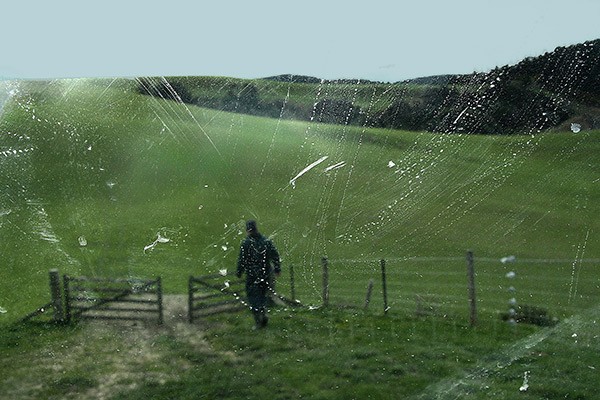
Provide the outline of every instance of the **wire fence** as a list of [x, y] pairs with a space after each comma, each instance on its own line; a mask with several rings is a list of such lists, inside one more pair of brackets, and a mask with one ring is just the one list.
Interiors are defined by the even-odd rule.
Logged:
[[[478, 314], [485, 318], [506, 314], [520, 307], [533, 307], [547, 311], [553, 317], [561, 319], [581, 312], [600, 303], [600, 259], [542, 259], [473, 257], [468, 252], [466, 257], [400, 257], [375, 260], [353, 259], [323, 259], [320, 265], [289, 266], [289, 279], [278, 278], [275, 290], [279, 298], [291, 305], [297, 305], [296, 300], [309, 307], [346, 307], [384, 313], [388, 312], [469, 318], [472, 325], [476, 324]], [[26, 320], [37, 317], [51, 308], [55, 311], [53, 320], [62, 320], [62, 296], [57, 270], [50, 270], [50, 289], [52, 301], [27, 316]], [[65, 298], [69, 299], [69, 291], [66, 287]], [[161, 295], [158, 301], [162, 305]]]
[[[466, 257], [399, 257], [385, 259], [385, 274], [386, 300], [383, 292], [384, 282], [381, 260], [365, 260], [337, 259], [327, 260], [327, 271], [328, 301], [330, 305], [364, 308], [371, 279], [374, 282], [368, 307], [374, 310], [428, 314], [469, 316], [469, 298]], [[542, 308], [558, 318], [563, 318], [600, 303], [600, 259], [530, 259], [510, 257], [504, 259], [474, 256], [476, 309], [479, 313], [490, 316], [509, 311], [517, 305], [524, 305]], [[294, 296], [305, 304], [321, 306], [324, 301], [323, 265], [303, 267], [294, 266]], [[280, 280], [277, 289], [287, 294], [292, 291], [291, 283]]]

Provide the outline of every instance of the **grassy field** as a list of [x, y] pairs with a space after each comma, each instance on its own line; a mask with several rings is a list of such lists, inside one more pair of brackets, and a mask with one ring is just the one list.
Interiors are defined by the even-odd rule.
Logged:
[[[272, 120], [190, 107], [133, 93], [121, 82], [104, 87], [97, 83], [77, 80], [22, 84], [17, 95], [6, 105], [1, 125], [4, 152], [2, 159], [2, 223], [4, 264], [0, 305], [9, 311], [2, 317], [11, 322], [45, 300], [47, 270], [53, 267], [74, 275], [162, 277], [168, 293], [184, 292], [187, 275], [211, 273], [234, 266], [245, 219], [254, 218], [277, 245], [287, 266], [295, 264], [299, 296], [308, 303], [318, 301], [320, 257], [328, 257], [332, 264], [332, 285], [341, 285], [347, 294], [363, 292], [369, 277], [377, 277], [379, 258], [389, 258], [390, 285], [410, 298], [422, 291], [452, 298], [463, 291], [464, 255], [469, 248], [488, 262], [477, 262], [482, 290], [489, 292], [490, 310], [506, 294], [494, 289], [505, 284], [504, 274], [516, 268], [519, 289], [529, 297], [531, 290], [545, 293], [540, 301], [560, 315], [569, 315], [573, 307], [595, 304], [599, 280], [594, 265], [584, 261], [599, 258], [598, 216], [599, 202], [598, 132], [513, 137], [440, 135]], [[526, 262], [512, 265], [499, 263], [501, 258], [512, 255], [518, 260], [567, 260], [557, 264]], [[171, 241], [144, 251], [160, 234]], [[290, 183], [306, 167], [323, 157], [327, 159]], [[534, 280], [543, 276], [549, 290], [542, 289]], [[334, 288], [331, 296], [347, 296]], [[343, 162], [342, 167], [324, 171]], [[434, 279], [437, 272], [446, 279]], [[285, 292], [287, 279], [280, 284]]]
[[331, 309], [325, 310], [274, 310], [269, 327], [260, 333], [251, 331], [249, 314], [215, 315], [193, 325], [168, 314], [166, 326], [124, 326], [97, 322], [83, 323], [66, 326], [20, 326], [0, 336], [0, 372], [4, 378], [1, 398], [59, 399], [66, 398], [146, 399], [250, 398], [267, 397], [276, 399], [303, 398], [331, 399], [366, 398], [454, 399], [459, 398], [491, 399], [521, 398], [525, 399], [594, 398], [597, 388], [598, 310], [590, 310], [550, 328], [537, 328], [530, 325], [511, 326], [498, 320], [487, 322], [474, 329], [452, 318], [417, 317], [413, 314], [393, 313], [383, 316], [366, 312]]
[[[246, 335], [247, 315], [213, 320], [206, 328], [207, 341], [221, 356], [242, 348], [244, 356], [232, 364], [226, 358], [209, 356], [210, 376], [197, 367], [203, 360], [193, 360], [185, 373], [145, 381], [140, 392], [122, 394], [126, 397], [164, 390], [193, 398], [188, 391], [197, 384], [230, 397], [228, 385], [203, 379], [217, 379], [217, 371], [237, 385], [239, 398], [261, 394], [247, 391], [248, 374], [260, 371], [259, 382], [281, 388], [281, 399], [298, 394], [282, 383], [285, 377], [296, 383], [321, 370], [325, 377], [303, 392], [307, 397], [344, 397], [348, 392], [335, 392], [333, 387], [367, 379], [364, 390], [382, 390], [384, 381], [401, 394], [427, 393], [429, 382], [440, 383], [485, 367], [492, 356], [542, 330], [526, 327], [515, 332], [502, 325], [497, 315], [506, 310], [509, 297], [543, 308], [564, 321], [541, 342], [542, 353], [559, 355], [581, 350], [583, 382], [596, 366], [587, 353], [596, 326], [585, 320], [577, 332], [587, 347], [558, 349], [559, 338], [571, 337], [570, 326], [599, 303], [600, 215], [599, 132], [497, 136], [441, 135], [261, 118], [189, 106], [134, 93], [134, 81], [63, 80], [21, 83], [5, 105], [0, 121], [0, 220], [2, 265], [0, 269], [0, 323], [5, 328], [49, 300], [47, 272], [51, 267], [72, 275], [151, 278], [161, 275], [167, 294], [185, 294], [187, 277], [234, 268], [245, 219], [258, 219], [260, 230], [272, 237], [283, 258], [284, 273], [277, 288], [289, 296], [288, 267], [295, 265], [297, 297], [305, 304], [320, 305], [321, 257], [330, 259], [331, 303], [362, 305], [368, 280], [376, 279], [372, 308], [376, 314], [382, 308], [379, 259], [387, 258], [389, 315], [386, 320], [368, 313], [357, 318], [349, 311], [296, 311], [280, 321], [256, 349]], [[37, 339], [46, 347], [75, 342], [90, 334], [73, 327], [50, 329], [36, 339], [35, 329], [24, 327], [3, 335], [3, 359], [30, 363], [38, 353]], [[511, 365], [491, 375], [480, 374], [500, 389], [522, 384], [524, 369], [549, 375], [549, 359], [525, 353], [518, 358], [534, 365]], [[476, 332], [467, 330], [465, 251], [475, 251], [481, 328]], [[92, 376], [74, 373], [63, 381], [41, 385], [55, 388], [54, 397], [77, 386], [96, 388], [101, 384]], [[193, 349], [182, 351], [169, 333], [158, 347], [174, 363], [196, 356]], [[429, 348], [430, 342], [449, 343], [452, 352], [467, 352], [465, 360], [439, 367], [440, 347]], [[435, 305], [436, 312], [423, 320], [414, 317], [418, 298]], [[310, 347], [314, 360], [295, 375], [291, 362]], [[407, 357], [419, 350], [433, 360], [424, 372]], [[369, 354], [355, 357], [350, 349], [335, 351], [350, 340]], [[277, 351], [265, 358], [270, 342], [295, 341], [291, 348], [274, 347]], [[465, 344], [461, 329], [482, 343], [475, 351]], [[413, 336], [418, 344], [395, 348], [387, 344]], [[372, 339], [368, 330], [387, 332], [382, 343]], [[353, 362], [368, 369], [342, 376]], [[286, 368], [271, 379], [273, 364]], [[336, 356], [340, 360], [332, 371], [326, 363]], [[150, 247], [160, 235], [170, 241]], [[500, 263], [507, 256], [515, 256], [515, 263]], [[505, 278], [508, 271], [517, 273], [514, 279]], [[387, 371], [377, 372], [381, 359]], [[246, 372], [234, 375], [233, 365]], [[107, 334], [108, 344], [119, 340]], [[32, 346], [18, 347], [33, 339]], [[517, 294], [506, 291], [514, 285]]]

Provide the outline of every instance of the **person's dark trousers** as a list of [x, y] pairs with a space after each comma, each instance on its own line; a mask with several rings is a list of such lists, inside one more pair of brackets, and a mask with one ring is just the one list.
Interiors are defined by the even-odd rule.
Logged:
[[247, 298], [254, 318], [255, 324], [254, 329], [266, 326], [268, 322], [268, 319], [266, 311], [267, 301], [267, 284], [263, 285], [247, 285], [246, 290]]

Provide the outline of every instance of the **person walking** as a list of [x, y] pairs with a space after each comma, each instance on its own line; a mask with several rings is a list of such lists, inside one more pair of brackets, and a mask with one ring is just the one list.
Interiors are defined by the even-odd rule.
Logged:
[[253, 328], [255, 330], [266, 326], [268, 322], [267, 309], [266, 311], [268, 293], [271, 288], [271, 275], [280, 276], [281, 270], [281, 263], [279, 254], [271, 241], [258, 232], [256, 221], [250, 219], [246, 224], [247, 237], [242, 241], [238, 258], [237, 267], [237, 276], [241, 278], [242, 274], [246, 274], [246, 292], [249, 305], [254, 318], [255, 324]]

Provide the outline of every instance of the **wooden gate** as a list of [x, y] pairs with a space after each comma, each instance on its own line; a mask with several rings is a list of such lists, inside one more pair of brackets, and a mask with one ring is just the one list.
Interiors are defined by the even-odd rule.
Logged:
[[65, 318], [68, 323], [72, 317], [81, 318], [126, 320], [147, 320], [148, 315], [157, 314], [159, 324], [163, 324], [162, 282], [160, 276], [155, 281], [136, 279], [111, 279], [64, 276], [65, 310]]
[[235, 277], [235, 280], [230, 280], [232, 276], [225, 271], [224, 273], [199, 277], [190, 276], [188, 286], [188, 319], [191, 324], [194, 320], [194, 316], [203, 316], [226, 312], [231, 312], [240, 311], [246, 308], [247, 306], [244, 300], [245, 296], [245, 280]]

